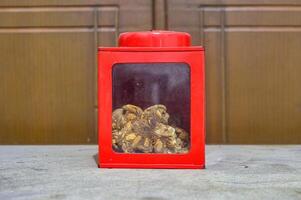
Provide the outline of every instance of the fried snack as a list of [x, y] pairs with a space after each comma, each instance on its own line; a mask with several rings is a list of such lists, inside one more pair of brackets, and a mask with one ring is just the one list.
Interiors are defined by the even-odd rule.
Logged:
[[149, 107], [145, 109], [142, 115], [142, 118], [147, 120], [150, 125], [154, 125], [155, 123], [159, 123], [168, 124], [169, 115], [165, 106], [160, 104], [158, 104]]
[[165, 106], [160, 104], [154, 105], [147, 108], [143, 111], [140, 107], [131, 104], [127, 104], [113, 111], [112, 116], [112, 145], [114, 150], [118, 152], [129, 153], [188, 153], [189, 138], [189, 134], [183, 129], [173, 126], [168, 125], [169, 115]]

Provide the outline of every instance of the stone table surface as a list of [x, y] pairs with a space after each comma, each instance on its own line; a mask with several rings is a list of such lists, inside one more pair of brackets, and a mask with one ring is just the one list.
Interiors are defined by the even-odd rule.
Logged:
[[83, 146], [0, 146], [0, 200], [11, 199], [94, 199], [135, 200], [204, 199], [301, 199], [301, 145], [270, 146], [264, 145], [260, 146], [206, 145], [206, 170], [126, 169], [98, 169], [96, 163], [97, 145], [85, 145]]

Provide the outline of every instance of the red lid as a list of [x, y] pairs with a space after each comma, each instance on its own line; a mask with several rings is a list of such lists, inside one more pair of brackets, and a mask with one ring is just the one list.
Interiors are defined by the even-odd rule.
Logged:
[[160, 31], [152, 30], [154, 31], [138, 32], [128, 32], [120, 34], [119, 39], [119, 47], [187, 47], [191, 45], [191, 38], [190, 34], [184, 32], [164, 31]]

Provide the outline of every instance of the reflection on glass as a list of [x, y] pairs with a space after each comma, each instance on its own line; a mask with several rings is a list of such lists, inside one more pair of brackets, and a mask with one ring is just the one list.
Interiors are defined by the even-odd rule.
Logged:
[[156, 63], [152, 64], [118, 64], [113, 67], [113, 102], [112, 125], [112, 142], [114, 151], [122, 153], [186, 153], [189, 151], [190, 143], [190, 74], [188, 66], [183, 63]]

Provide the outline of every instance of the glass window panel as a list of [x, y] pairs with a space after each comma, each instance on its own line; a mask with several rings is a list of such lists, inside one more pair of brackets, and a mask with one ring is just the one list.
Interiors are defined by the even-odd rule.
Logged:
[[172, 154], [181, 153], [188, 153], [190, 145], [190, 69], [188, 65], [184, 63], [149, 63], [145, 64], [137, 63], [130, 64], [114, 64], [112, 72], [113, 99], [112, 128], [112, 136], [113, 150], [120, 153], [168, 153]]

